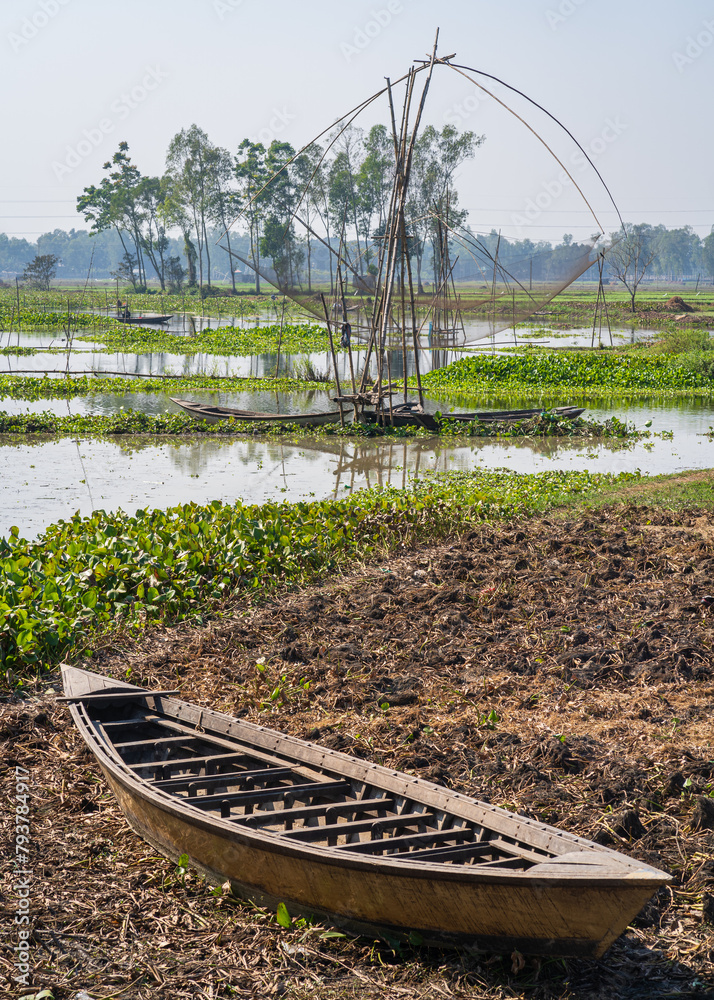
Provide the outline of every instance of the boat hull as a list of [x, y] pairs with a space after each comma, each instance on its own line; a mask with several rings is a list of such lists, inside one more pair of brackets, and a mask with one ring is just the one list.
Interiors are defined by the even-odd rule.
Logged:
[[[432, 784], [182, 702], [70, 668], [64, 681], [75, 723], [96, 758], [132, 829], [173, 861], [186, 853], [193, 865], [218, 885], [229, 881], [237, 895], [264, 904], [284, 903], [292, 913], [323, 917], [344, 928], [401, 938], [416, 932], [424, 941], [445, 944], [459, 943], [484, 950], [599, 957], [656, 890], [670, 879], [663, 873], [600, 846]], [[309, 782], [320, 772], [325, 782], [341, 778], [354, 783], [349, 795], [373, 794], [373, 789], [441, 815], [436, 836], [451, 833], [453, 821], [489, 822], [493, 834], [539, 853], [535, 864], [524, 870], [409, 860], [410, 854], [359, 854], [376, 846], [374, 840], [343, 844], [341, 849], [315, 845], [249, 827], [252, 820], [291, 812], [286, 806], [230, 818], [198, 808], [202, 798], [179, 798], [140, 774], [173, 767], [165, 751], [148, 760], [121, 757], [106, 733], [114, 725], [125, 731], [127, 721], [110, 722], [77, 692], [85, 678], [94, 698], [111, 684], [112, 692], [137, 691], [151, 717], [170, 720], [181, 732], [199, 732], [225, 750], [250, 746], [257, 759], [287, 764]], [[168, 785], [194, 780], [170, 775]], [[298, 828], [298, 837], [323, 826]]]
[[415, 934], [436, 945], [459, 944], [487, 951], [518, 950], [528, 954], [599, 957], [624, 929], [622, 913], [636, 914], [653, 893], [649, 886], [623, 885], [617, 879], [575, 885], [564, 877], [559, 885], [551, 879], [523, 879], [520, 885], [491, 879], [468, 881], [440, 878], [425, 872], [421, 877], [350, 868], [341, 857], [339, 864], [285, 855], [260, 844], [249, 843], [208, 823], [198, 825], [136, 794], [103, 768], [105, 775], [131, 828], [143, 839], [177, 864], [181, 854], [214, 885], [230, 882], [232, 891], [240, 898], [275, 909], [281, 901], [293, 915], [323, 918], [339, 927], [357, 932], [399, 938]]
[[143, 317], [145, 316], [128, 317], [116, 316], [117, 322], [125, 323], [131, 325], [161, 325], [169, 323], [173, 314], [168, 315], [154, 316]]
[[[390, 414], [388, 410], [381, 414], [374, 411], [365, 411], [360, 418], [365, 423], [372, 424], [384, 422], [385, 426], [406, 427], [422, 427], [428, 430], [436, 431], [440, 428], [442, 420], [462, 423], [495, 422], [511, 422], [533, 418], [545, 411], [533, 408], [513, 411], [488, 411], [469, 413], [445, 413], [438, 420], [433, 414], [396, 409]], [[554, 408], [547, 412], [562, 419], [574, 419], [584, 413], [584, 408], [571, 407]]]
[[226, 407], [199, 404], [170, 397], [171, 401], [177, 405], [196, 420], [203, 420], [210, 423], [218, 423], [230, 419], [256, 423], [281, 424], [294, 424], [300, 426], [319, 426], [339, 422], [341, 417], [340, 410], [298, 414], [281, 414], [247, 411]]

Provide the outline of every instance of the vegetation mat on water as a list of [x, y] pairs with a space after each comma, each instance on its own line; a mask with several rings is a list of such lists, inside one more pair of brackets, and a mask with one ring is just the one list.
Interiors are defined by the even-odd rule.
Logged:
[[160, 329], [126, 325], [121, 329], [113, 329], [109, 334], [102, 332], [93, 337], [77, 338], [97, 341], [107, 350], [133, 351], [139, 353], [150, 351], [159, 351], [182, 355], [201, 353], [237, 356], [277, 351], [278, 343], [284, 353], [301, 353], [313, 351], [330, 351], [330, 343], [326, 329], [317, 325], [300, 325], [285, 323], [282, 329], [276, 324], [258, 327], [221, 327], [217, 329], [206, 329], [195, 334], [175, 335]]
[[119, 337], [124, 326], [115, 317], [94, 313], [62, 310], [58, 311], [48, 311], [30, 308], [22, 308], [19, 313], [7, 303], [0, 303], [0, 329], [10, 328], [13, 332], [19, 330], [31, 331], [36, 329], [74, 332], [78, 330], [91, 328], [97, 331], [101, 328], [103, 336], [105, 331]]
[[679, 355], [655, 354], [648, 355], [619, 352], [528, 351], [494, 356], [480, 355], [463, 358], [446, 367], [425, 374], [421, 379], [425, 389], [461, 393], [490, 390], [497, 387], [552, 391], [555, 399], [564, 389], [568, 396], [587, 390], [625, 392], [636, 390], [688, 390], [702, 388], [711, 391], [712, 384], [711, 375], [688, 366]]
[[50, 527], [36, 542], [20, 539], [17, 527], [0, 544], [0, 675], [13, 682], [34, 669], [45, 668], [85, 646], [93, 632], [119, 626], [143, 628], [148, 622], [195, 617], [215, 610], [244, 590], [259, 595], [285, 581], [301, 582], [350, 558], [367, 558], [375, 551], [440, 536], [477, 520], [504, 517], [549, 506], [597, 486], [634, 477], [551, 472], [526, 477], [503, 472], [448, 473], [414, 480], [406, 490], [390, 488], [357, 491], [347, 499], [293, 503], [181, 505], [164, 510], [137, 511], [135, 515], [98, 511], [88, 517], [75, 516]]
[[280, 392], [325, 389], [325, 384], [293, 378], [273, 378], [190, 376], [152, 376], [135, 378], [97, 374], [53, 377], [38, 371], [37, 376], [27, 376], [0, 374], [0, 398], [8, 398], [28, 400], [58, 398], [65, 399], [102, 393], [118, 394], [142, 392], [157, 392], [173, 394], [183, 391], [205, 390], [227, 392], [237, 392], [267, 390]]
[[372, 438], [376, 437], [405, 438], [414, 437], [425, 438], [438, 433], [449, 438], [477, 438], [563, 437], [582, 440], [613, 439], [636, 440], [650, 435], [648, 431], [639, 431], [615, 417], [600, 421], [578, 419], [570, 420], [546, 413], [518, 421], [476, 421], [469, 423], [450, 421], [446, 413], [438, 432], [416, 427], [397, 427], [347, 422], [343, 428], [338, 423], [315, 426], [230, 419], [214, 424], [182, 414], [153, 415], [137, 411], [125, 411], [110, 416], [100, 415], [10, 414], [0, 411], [0, 434], [17, 435], [45, 434], [60, 435], [157, 435], [190, 436], [201, 434], [228, 436], [286, 436]]
[[[55, 1000], [69, 1000], [80, 989], [107, 998], [284, 996], [296, 1000], [344, 1000], [359, 997], [477, 1000], [643, 1000], [710, 997], [714, 988], [714, 769], [710, 739], [714, 686], [714, 609], [701, 599], [713, 590], [714, 542], [710, 508], [680, 512], [634, 504], [641, 483], [616, 488], [633, 493], [625, 506], [509, 520], [507, 524], [457, 522], [447, 541], [394, 551], [388, 559], [298, 590], [279, 589], [257, 608], [237, 594], [233, 614], [207, 624], [152, 629], [136, 643], [120, 633], [96, 645], [88, 666], [104, 674], [159, 689], [180, 687], [181, 697], [441, 784], [594, 839], [670, 872], [673, 877], [600, 961], [544, 959], [398, 946], [341, 936], [325, 925], [283, 919], [240, 903], [159, 856], [128, 828], [90, 753], [45, 680], [0, 707], [6, 801], [14, 801], [16, 764], [28, 771], [29, 797], [33, 984], [52, 989]], [[15, 974], [10, 944], [0, 966], [9, 980]], [[12, 885], [10, 854], [0, 860]]]

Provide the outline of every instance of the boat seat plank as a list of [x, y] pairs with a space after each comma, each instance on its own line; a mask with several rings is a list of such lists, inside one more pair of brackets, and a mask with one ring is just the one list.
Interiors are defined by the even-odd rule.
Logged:
[[[320, 779], [325, 773], [288, 758], [277, 756], [252, 744], [246, 743], [232, 736], [220, 736], [214, 731], [206, 732], [194, 725], [188, 725], [173, 717], [161, 717], [154, 722], [164, 728], [170, 733], [176, 734], [183, 733], [201, 740], [204, 745], [215, 747], [217, 752], [240, 753], [254, 764], [258, 762], [280, 766], [291, 766], [296, 773], [315, 781]], [[195, 713], [199, 724], [204, 715], [210, 716], [210, 711], [197, 709]]]
[[419, 861], [439, 862], [476, 859], [494, 853], [494, 849], [489, 842], [475, 842], [453, 846], [418, 849], [411, 852], [409, 856], [410, 860]]
[[252, 828], [281, 823], [286, 825], [289, 830], [295, 821], [306, 820], [324, 817], [329, 820], [339, 815], [358, 814], [377, 811], [382, 812], [394, 808], [395, 800], [389, 797], [376, 798], [360, 800], [352, 800], [327, 806], [321, 804], [310, 806], [287, 808], [265, 812], [257, 812], [245, 817], [237, 817], [236, 821], [241, 821]]
[[195, 767], [205, 769], [209, 767], [234, 766], [240, 762], [248, 760], [245, 753], [218, 753], [214, 755], [178, 758], [161, 762], [153, 761], [128, 764], [129, 769], [136, 771], [143, 769], [155, 772], [159, 771], [163, 773], [182, 768]]
[[531, 850], [521, 844], [514, 844], [500, 837], [494, 837], [487, 841], [500, 851], [500, 852], [513, 857], [518, 857], [536, 864], [544, 863], [552, 859], [552, 853], [546, 854]]
[[478, 865], [479, 870], [483, 868], [488, 869], [502, 868], [507, 869], [522, 869], [528, 866], [527, 860], [519, 857], [507, 858], [484, 862]]
[[151, 723], [156, 724], [160, 724], [161, 716], [153, 714], [143, 714], [139, 716], [132, 716], [125, 719], [106, 721], [101, 723], [103, 729], [108, 732], [115, 732], [125, 728], [137, 728]]
[[149, 752], [156, 748], [171, 744], [186, 744], [193, 741], [200, 742], [202, 737], [197, 735], [181, 735], [162, 737], [149, 740], [141, 736], [134, 740], [113, 744], [114, 748], [119, 752], [141, 748]]
[[363, 832], [369, 832], [373, 840], [377, 833], [381, 834], [385, 829], [394, 829], [431, 823], [434, 819], [434, 813], [424, 812], [376, 819], [372, 818], [358, 821], [337, 823], [330, 823], [319, 826], [311, 826], [285, 832], [284, 837], [301, 841], [328, 840], [329, 845], [334, 845], [338, 837], [358, 835]]
[[169, 697], [176, 696], [181, 693], [177, 690], [138, 691], [117, 689], [107, 689], [77, 696], [58, 696], [56, 701], [71, 704], [82, 703], [86, 704], [99, 703], [115, 703], [123, 701], [135, 701], [164, 696]]
[[270, 767], [261, 769], [249, 769], [202, 776], [191, 776], [158, 780], [153, 783], [155, 787], [170, 792], [178, 792], [188, 790], [191, 785], [197, 788], [209, 788], [213, 786], [234, 784], [247, 781], [258, 781], [284, 778], [293, 773], [291, 768]]
[[233, 806], [251, 806], [260, 802], [277, 799], [282, 796], [289, 796], [297, 799], [304, 798], [312, 798], [345, 794], [351, 791], [351, 783], [347, 781], [332, 781], [304, 783], [263, 789], [243, 791], [234, 793], [197, 796], [190, 798], [177, 796], [180, 800], [199, 808], [221, 808], [226, 805]]
[[447, 830], [435, 830], [411, 836], [387, 837], [380, 839], [345, 845], [338, 845], [334, 850], [353, 850], [362, 853], [383, 853], [394, 850], [398, 850], [411, 860], [410, 849], [414, 847], [426, 847], [449, 840], [463, 840], [469, 838], [473, 839], [476, 831], [470, 826], [454, 827]]

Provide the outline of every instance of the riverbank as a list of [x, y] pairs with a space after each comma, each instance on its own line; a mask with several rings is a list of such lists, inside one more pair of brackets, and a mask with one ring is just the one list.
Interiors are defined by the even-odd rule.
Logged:
[[[561, 961], [408, 948], [342, 937], [323, 925], [281, 927], [274, 914], [241, 904], [163, 859], [132, 834], [56, 696], [57, 675], [27, 680], [22, 695], [8, 693], [0, 709], [7, 782], [16, 763], [29, 771], [33, 886], [32, 982], [67, 1000], [81, 988], [101, 998], [178, 995], [188, 979], [216, 999], [275, 995], [305, 1000], [344, 1000], [358, 996], [422, 998], [442, 995], [473, 1000], [558, 997], [574, 1000], [707, 996], [714, 986], [714, 766], [710, 747], [711, 706], [714, 702], [714, 612], [702, 598], [714, 592], [714, 476], [711, 471], [664, 479], [581, 483], [581, 490], [538, 492], [538, 503], [498, 511], [488, 522], [456, 505], [445, 511], [440, 532], [404, 533], [392, 510], [374, 508], [365, 528], [384, 527], [383, 541], [314, 577], [284, 581], [255, 603], [247, 590], [232, 592], [220, 618], [149, 627], [139, 638], [119, 629], [94, 640], [84, 661], [91, 669], [158, 688], [180, 687], [182, 697], [421, 776], [598, 840], [671, 872], [674, 878], [600, 961]], [[525, 479], [520, 485], [524, 502], [536, 492]]]

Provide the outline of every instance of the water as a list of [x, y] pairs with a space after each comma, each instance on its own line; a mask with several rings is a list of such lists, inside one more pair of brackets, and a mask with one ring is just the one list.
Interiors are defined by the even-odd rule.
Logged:
[[[454, 445], [436, 438], [413, 441], [345, 441], [326, 438], [271, 439], [208, 437], [157, 440], [147, 438], [27, 440], [17, 436], [0, 437], [0, 537], [16, 524], [25, 537], [35, 537], [49, 524], [78, 512], [168, 506], [182, 502], [292, 500], [346, 495], [352, 490], [376, 484], [403, 486], [410, 475], [430, 470], [507, 468], [521, 473], [555, 468], [613, 472], [641, 470], [653, 474], [714, 467], [714, 445], [705, 435], [714, 424], [714, 402], [703, 400], [656, 400], [615, 405], [607, 403], [589, 405], [585, 415], [602, 420], [614, 415], [643, 429], [648, 420], [654, 436], [645, 441], [624, 445], [620, 442], [585, 444], [559, 439], [541, 441], [484, 439]], [[247, 357], [193, 355], [106, 353], [96, 344], [74, 342], [71, 355], [43, 353], [29, 357], [0, 356], [0, 371], [55, 372], [59, 378], [64, 370], [145, 375], [151, 374], [267, 376], [275, 374], [277, 354], [268, 353]], [[167, 393], [101, 393], [69, 400], [0, 400], [0, 409], [10, 413], [113, 414], [124, 408], [154, 414], [180, 412]], [[300, 393], [195, 390], [180, 392], [183, 398], [244, 409], [292, 413], [332, 409], [333, 387]], [[452, 347], [423, 350], [419, 355], [421, 372], [451, 363], [465, 352]], [[332, 367], [329, 352], [281, 357], [281, 374], [307, 361], [325, 373]], [[590, 342], [591, 328], [545, 337], [552, 346], [577, 346]], [[44, 332], [19, 334], [19, 345], [43, 348], [62, 346], [61, 338]], [[483, 409], [527, 406], [532, 400], [494, 397]], [[425, 404], [429, 412], [466, 409], [432, 397]], [[403, 377], [401, 351], [390, 352], [391, 375], [396, 379]], [[340, 352], [338, 368], [344, 391], [349, 391], [347, 354]], [[496, 351], [513, 343], [506, 332], [496, 337]], [[621, 340], [633, 337], [632, 330], [614, 331]], [[414, 358], [407, 358], [407, 374], [414, 374]], [[495, 348], [489, 340], [474, 350]], [[635, 336], [650, 335], [653, 331], [635, 331]]]
[[[134, 511], [192, 501], [203, 504], [212, 500], [257, 502], [346, 496], [362, 486], [385, 485], [403, 487], [411, 475], [434, 471], [505, 468], [523, 473], [555, 469], [618, 472], [668, 473], [713, 466], [714, 445], [704, 434], [714, 422], [714, 405], [697, 403], [640, 405], [617, 411], [604, 407], [588, 409], [587, 414], [603, 418], [615, 412], [642, 425], [651, 418], [653, 431], [673, 432], [672, 439], [657, 437], [638, 443], [607, 442], [587, 444], [560, 439], [473, 440], [452, 445], [442, 439], [349, 441], [321, 438], [272, 439], [207, 437], [156, 441], [148, 438], [27, 440], [14, 436], [0, 437], [0, 536], [17, 524], [23, 537], [34, 537], [56, 520], [98, 509]], [[37, 407], [45, 409], [50, 402], [60, 413], [67, 404], [42, 400]], [[86, 400], [71, 400], [73, 412]]]

